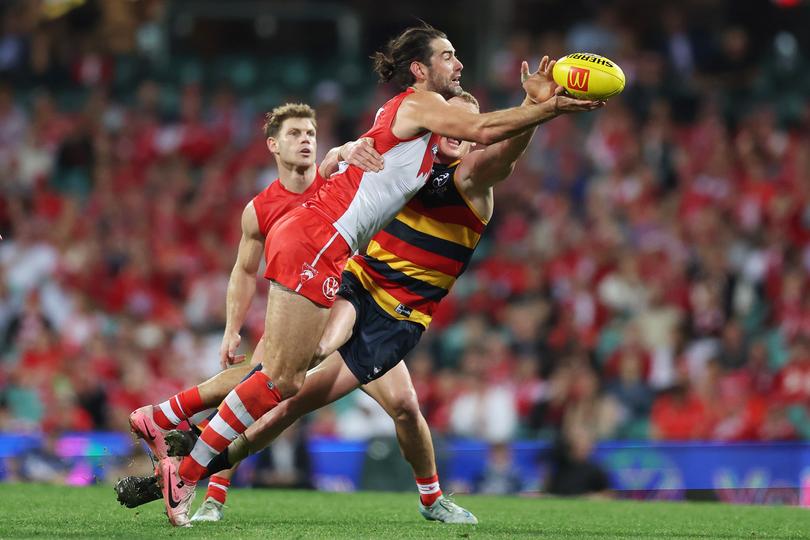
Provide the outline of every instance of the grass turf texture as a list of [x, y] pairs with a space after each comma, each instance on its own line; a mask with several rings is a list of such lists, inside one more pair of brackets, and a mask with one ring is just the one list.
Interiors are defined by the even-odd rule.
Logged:
[[[119, 506], [110, 486], [78, 488], [6, 484], [0, 504], [0, 538], [38, 537], [57, 538], [117, 537], [128, 538], [166, 536], [174, 538], [347, 538], [438, 538], [469, 539], [502, 538], [586, 539], [590, 538], [709, 539], [756, 538], [781, 539], [810, 538], [810, 510], [790, 507], [735, 506], [710, 503], [667, 503], [514, 498], [505, 497], [461, 496], [456, 500], [477, 515], [481, 523], [477, 526], [449, 525], [425, 521], [416, 510], [417, 498], [415, 494], [373, 493], [332, 493], [231, 489], [224, 522], [198, 524], [189, 529], [172, 529], [166, 520], [160, 502], [153, 502], [134, 510]], [[200, 488], [194, 508], [202, 501], [203, 493]]]

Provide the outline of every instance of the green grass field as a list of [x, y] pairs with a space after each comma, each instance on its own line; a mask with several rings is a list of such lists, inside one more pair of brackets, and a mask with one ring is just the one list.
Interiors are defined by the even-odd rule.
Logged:
[[197, 525], [189, 529], [173, 529], [168, 525], [158, 501], [133, 510], [118, 506], [111, 487], [73, 488], [26, 485], [4, 485], [0, 507], [0, 538], [41, 537], [55, 538], [118, 537], [122, 538], [167, 536], [175, 538], [274, 538], [286, 540], [300, 538], [435, 538], [472, 539], [499, 538], [588, 539], [592, 538], [707, 539], [758, 538], [777, 539], [810, 538], [810, 510], [782, 507], [733, 506], [710, 503], [653, 503], [470, 496], [457, 497], [457, 501], [475, 513], [481, 522], [478, 526], [453, 526], [424, 521], [416, 510], [416, 495], [410, 494], [374, 493], [334, 493], [246, 490], [232, 490], [224, 522]]

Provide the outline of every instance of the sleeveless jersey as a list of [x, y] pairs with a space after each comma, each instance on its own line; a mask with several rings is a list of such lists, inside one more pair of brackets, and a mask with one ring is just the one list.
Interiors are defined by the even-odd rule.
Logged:
[[314, 209], [331, 223], [353, 251], [360, 249], [387, 223], [391, 220], [425, 183], [429, 176], [438, 147], [438, 136], [428, 132], [410, 139], [398, 139], [390, 129], [401, 102], [415, 90], [409, 89], [388, 101], [378, 112], [374, 124], [370, 130], [360, 137], [373, 137], [375, 150], [384, 157], [384, 169], [379, 172], [363, 172], [359, 167], [342, 164], [339, 173], [330, 177], [329, 182], [311, 199], [305, 203], [306, 207]]
[[278, 178], [253, 198], [253, 206], [256, 213], [261, 234], [266, 237], [270, 229], [280, 217], [284, 216], [291, 209], [300, 206], [311, 197], [325, 184], [325, 181], [316, 170], [315, 180], [303, 193], [295, 193], [286, 189]]
[[428, 182], [389, 224], [372, 238], [364, 255], [358, 255], [350, 259], [346, 267], [362, 284], [382, 310], [393, 318], [415, 322], [427, 328], [440, 300], [446, 296], [458, 277], [465, 271], [488, 221], [480, 217], [457, 187], [453, 177], [459, 161], [447, 165], [435, 164]]

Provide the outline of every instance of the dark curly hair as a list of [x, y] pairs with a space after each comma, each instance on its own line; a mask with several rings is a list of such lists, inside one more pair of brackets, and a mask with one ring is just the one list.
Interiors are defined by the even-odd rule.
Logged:
[[381, 82], [393, 81], [397, 86], [403, 89], [411, 85], [416, 81], [410, 70], [411, 63], [417, 61], [429, 66], [432, 53], [431, 42], [437, 38], [446, 38], [446, 34], [423, 21], [420, 26], [410, 27], [387, 43], [384, 51], [378, 51], [371, 57], [374, 62], [374, 70], [378, 75]]

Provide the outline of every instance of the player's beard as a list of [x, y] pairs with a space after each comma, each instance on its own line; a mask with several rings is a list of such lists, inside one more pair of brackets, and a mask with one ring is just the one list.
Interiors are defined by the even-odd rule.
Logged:
[[459, 85], [461, 84], [455, 85], [451, 80], [448, 84], [449, 91], [450, 91], [452, 95], [451, 97], [456, 97], [460, 96], [463, 92], [463, 88]]
[[454, 85], [452, 79], [453, 75], [447, 76], [446, 78], [442, 78], [435, 74], [432, 73], [428, 80], [431, 90], [442, 95], [445, 99], [449, 99], [460, 96], [463, 92], [463, 90], [460, 85]]

